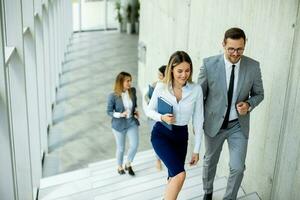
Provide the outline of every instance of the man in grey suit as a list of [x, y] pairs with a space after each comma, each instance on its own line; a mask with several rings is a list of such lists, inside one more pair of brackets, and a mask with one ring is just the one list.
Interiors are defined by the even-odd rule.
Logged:
[[204, 118], [205, 146], [206, 150], [204, 158], [203, 169], [203, 188], [205, 192], [203, 200], [212, 200], [213, 184], [219, 159], [223, 144], [227, 139], [230, 159], [229, 163], [230, 171], [224, 200], [235, 200], [242, 181], [243, 175], [245, 168], [245, 161], [248, 141], [250, 113], [264, 98], [264, 93], [259, 62], [243, 55], [246, 41], [246, 37], [244, 31], [239, 28], [231, 28], [225, 32], [223, 43], [224, 54], [205, 58], [201, 67], [198, 82], [202, 85], [204, 100]]

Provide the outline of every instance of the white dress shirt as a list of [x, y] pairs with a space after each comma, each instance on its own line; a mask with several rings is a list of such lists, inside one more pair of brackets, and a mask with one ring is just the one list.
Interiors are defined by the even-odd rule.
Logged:
[[241, 58], [236, 64], [233, 64], [229, 61], [226, 58], [224, 54], [224, 58], [225, 66], [226, 75], [227, 91], [229, 87], [231, 73], [232, 67], [232, 65], [235, 65], [234, 74], [234, 88], [233, 92], [231, 108], [229, 117], [229, 121], [233, 120], [238, 118], [238, 114], [236, 108], [236, 104], [239, 103], [235, 101], [237, 101], [237, 93], [236, 88], [237, 90], [238, 79], [240, 66], [240, 62]]
[[158, 97], [163, 97], [167, 101], [173, 106], [173, 115], [175, 118], [175, 123], [172, 124], [180, 126], [188, 125], [190, 119], [192, 116], [192, 122], [194, 129], [195, 136], [195, 140], [194, 153], [199, 153], [201, 145], [201, 141], [203, 133], [203, 123], [204, 119], [203, 112], [203, 98], [202, 89], [200, 85], [193, 83], [187, 83], [182, 89], [182, 98], [178, 103], [175, 96], [171, 85], [168, 86], [162, 82], [158, 82], [155, 88], [152, 96], [147, 108], [146, 115], [156, 121], [161, 121], [161, 114], [157, 112], [157, 103]]
[[[131, 112], [133, 104], [131, 99], [127, 90], [124, 92], [122, 92], [121, 97], [122, 97], [122, 101], [125, 109], [126, 112], [127, 110], [127, 114], [126, 118], [130, 118], [131, 116]], [[115, 118], [119, 118], [121, 117], [121, 113], [119, 112], [114, 112], [113, 115]]]

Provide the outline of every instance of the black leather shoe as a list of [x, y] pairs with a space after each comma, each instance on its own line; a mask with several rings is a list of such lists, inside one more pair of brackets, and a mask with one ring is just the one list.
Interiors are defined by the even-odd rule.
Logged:
[[131, 166], [127, 167], [125, 164], [125, 170], [127, 170], [129, 174], [129, 175], [134, 176], [135, 176], [135, 174]]
[[214, 193], [208, 193], [204, 195], [203, 200], [212, 200], [212, 194]]
[[119, 169], [117, 170], [120, 175], [126, 174], [125, 173], [124, 169]]

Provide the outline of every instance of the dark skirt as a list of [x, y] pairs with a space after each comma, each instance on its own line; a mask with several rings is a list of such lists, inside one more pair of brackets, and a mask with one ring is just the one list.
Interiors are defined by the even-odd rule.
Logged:
[[161, 123], [157, 122], [154, 126], [152, 131], [151, 138], [151, 142], [154, 149], [156, 153], [166, 166], [168, 169], [168, 176], [173, 177], [180, 173], [185, 171], [184, 166], [186, 156], [187, 152], [188, 140], [188, 129], [187, 125], [185, 126], [178, 126], [172, 125], [172, 132]]

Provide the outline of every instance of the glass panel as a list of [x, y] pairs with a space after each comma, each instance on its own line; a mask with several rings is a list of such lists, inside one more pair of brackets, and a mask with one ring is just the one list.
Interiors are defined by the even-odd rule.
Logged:
[[[115, 0], [106, 0], [108, 1], [102, 0], [72, 0], [73, 16], [73, 30], [75, 31], [79, 31], [80, 29], [80, 22], [81, 24], [81, 30], [96, 30], [103, 29], [101, 30], [109, 29], [113, 29], [118, 27], [118, 23], [116, 19]], [[81, 23], [79, 17], [80, 19], [79, 1], [81, 1]]]
[[73, 31], [79, 31], [79, 25], [80, 27], [79, 22], [80, 24], [79, 19], [79, 0], [72, 0], [72, 6], [73, 22]]
[[107, 3], [107, 28], [109, 29], [113, 29], [118, 27], [118, 22], [116, 16], [117, 18], [117, 13], [115, 7], [115, 0], [108, 0]]
[[82, 29], [84, 30], [103, 29], [105, 28], [105, 1], [103, 0], [82, 0]]

